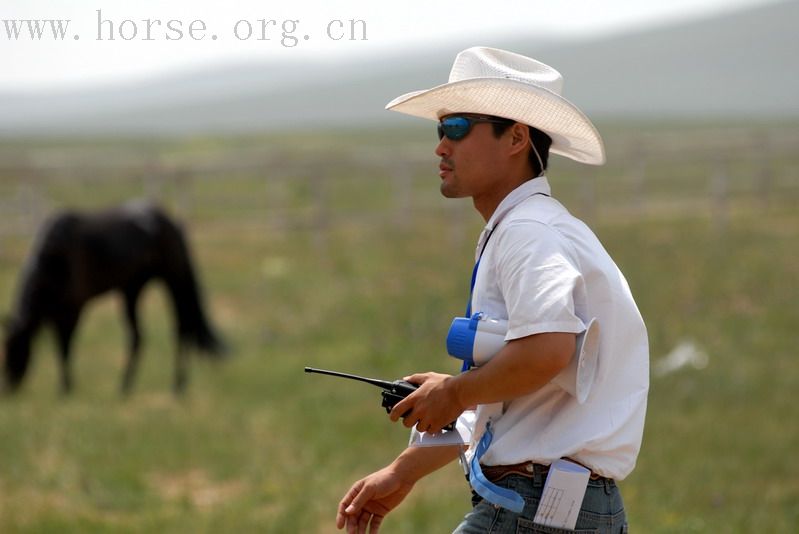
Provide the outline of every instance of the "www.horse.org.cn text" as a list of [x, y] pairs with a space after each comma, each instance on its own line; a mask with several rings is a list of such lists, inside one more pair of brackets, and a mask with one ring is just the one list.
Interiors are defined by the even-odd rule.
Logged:
[[[300, 18], [287, 18], [282, 19], [265, 17], [224, 22], [216, 21], [211, 24], [200, 18], [187, 19], [133, 18], [115, 17], [97, 8], [91, 38], [97, 41], [212, 41], [223, 40], [246, 41], [261, 41], [267, 44], [274, 43], [286, 48], [297, 47], [301, 42], [319, 39], [330, 41], [368, 41], [366, 20], [357, 18], [346, 18], [303, 24]], [[72, 19], [2, 19], [3, 26], [0, 30], [0, 40], [4, 37], [9, 41], [56, 41], [79, 40], [86, 37], [86, 31], [80, 32], [76, 29], [78, 22]]]

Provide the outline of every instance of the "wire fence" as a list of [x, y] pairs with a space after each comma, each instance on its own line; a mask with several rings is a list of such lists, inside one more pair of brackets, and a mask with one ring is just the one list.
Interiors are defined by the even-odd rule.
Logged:
[[[447, 202], [435, 193], [437, 160], [430, 144], [407, 141], [392, 143], [389, 137], [309, 147], [255, 140], [240, 144], [232, 142], [205, 147], [202, 142], [131, 144], [116, 142], [74, 144], [21, 143], [0, 146], [0, 238], [31, 236], [44, 219], [55, 211], [67, 208], [95, 208], [143, 197], [159, 201], [192, 225], [237, 223], [290, 232], [309, 231], [322, 243], [326, 232], [346, 224], [400, 226], [415, 217], [447, 209], [457, 223], [474, 216], [468, 202]], [[634, 222], [642, 218], [704, 216], [722, 233], [732, 213], [744, 210], [754, 214], [783, 206], [793, 206], [799, 198], [799, 125], [638, 130], [632, 126], [606, 133], [608, 165], [596, 168], [574, 164], [561, 158], [553, 158], [550, 175], [556, 195], [579, 216], [591, 222]], [[457, 228], [455, 223], [453, 239], [460, 239]]]

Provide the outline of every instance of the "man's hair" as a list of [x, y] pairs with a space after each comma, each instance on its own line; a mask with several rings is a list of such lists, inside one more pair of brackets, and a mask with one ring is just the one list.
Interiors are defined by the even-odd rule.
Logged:
[[[535, 152], [532, 147], [528, 153], [528, 160], [534, 171], [534, 176], [540, 175], [548, 166], [549, 149], [551, 145], [552, 141], [551, 137], [547, 134], [536, 128], [528, 125], [529, 134], [531, 141], [541, 158], [541, 163], [544, 165], [542, 170]], [[508, 122], [496, 123], [491, 123], [493, 130], [494, 136], [498, 138], [516, 122], [509, 119]]]

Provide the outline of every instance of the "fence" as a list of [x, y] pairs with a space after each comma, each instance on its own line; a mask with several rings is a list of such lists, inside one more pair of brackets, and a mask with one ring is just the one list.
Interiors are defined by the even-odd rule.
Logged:
[[[474, 217], [468, 202], [446, 202], [435, 193], [437, 159], [432, 152], [433, 144], [416, 141], [393, 142], [387, 133], [366, 138], [343, 140], [330, 144], [288, 142], [254, 138], [246, 141], [176, 141], [142, 144], [117, 142], [57, 144], [33, 143], [0, 145], [0, 238], [31, 236], [45, 217], [61, 207], [98, 207], [133, 197], [148, 197], [160, 201], [192, 224], [221, 223], [232, 220], [284, 231], [311, 231], [321, 246], [327, 231], [342, 224], [399, 224], [430, 211], [449, 210], [457, 223]], [[600, 168], [581, 166], [559, 158], [552, 158], [552, 181], [558, 197], [578, 215], [592, 222], [634, 221], [643, 217], [680, 217], [702, 214], [722, 233], [734, 210], [761, 211], [795, 203], [799, 196], [799, 125], [750, 126], [730, 127], [654, 128], [613, 128], [605, 135], [610, 163]], [[453, 240], [467, 238], [461, 224], [453, 224]]]

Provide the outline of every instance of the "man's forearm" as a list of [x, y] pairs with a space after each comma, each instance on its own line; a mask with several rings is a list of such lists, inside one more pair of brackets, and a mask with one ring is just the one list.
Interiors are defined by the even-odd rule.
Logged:
[[458, 445], [450, 446], [418, 447], [409, 447], [402, 452], [388, 467], [405, 481], [412, 484], [429, 474], [450, 463], [458, 457], [462, 447]]
[[464, 406], [507, 401], [533, 392], [549, 382], [568, 365], [575, 349], [575, 335], [568, 333], [545, 333], [511, 341], [493, 358], [482, 366], [472, 371], [451, 377], [452, 386], [460, 404]]

